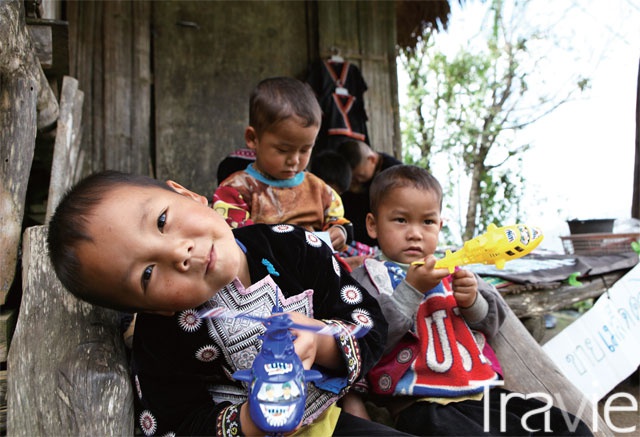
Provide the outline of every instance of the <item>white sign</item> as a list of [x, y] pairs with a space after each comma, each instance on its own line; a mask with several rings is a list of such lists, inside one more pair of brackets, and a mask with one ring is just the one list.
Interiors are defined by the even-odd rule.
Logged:
[[640, 366], [640, 265], [637, 265], [597, 299], [593, 307], [545, 344], [543, 348], [568, 379], [590, 399], [601, 399]]

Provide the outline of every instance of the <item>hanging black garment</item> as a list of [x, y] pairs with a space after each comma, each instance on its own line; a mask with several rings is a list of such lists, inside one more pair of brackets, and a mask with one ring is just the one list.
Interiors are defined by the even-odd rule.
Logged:
[[335, 150], [338, 144], [347, 139], [355, 139], [369, 143], [366, 123], [368, 119], [365, 109], [363, 95], [367, 89], [367, 85], [358, 67], [346, 60], [338, 61], [330, 59], [316, 61], [310, 69], [307, 81], [315, 92], [323, 112], [323, 118], [321, 128], [314, 149], [314, 155], [324, 150]]

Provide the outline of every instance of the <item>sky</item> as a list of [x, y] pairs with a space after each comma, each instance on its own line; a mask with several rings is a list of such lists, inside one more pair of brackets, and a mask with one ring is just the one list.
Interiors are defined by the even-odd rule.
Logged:
[[[549, 32], [551, 44], [531, 48], [543, 52], [544, 61], [537, 65], [547, 86], [563, 87], [579, 74], [591, 80], [591, 88], [517, 134], [517, 140], [529, 142], [532, 146], [525, 154], [523, 174], [527, 182], [526, 222], [540, 227], [546, 236], [540, 249], [563, 252], [561, 235], [569, 235], [567, 220], [575, 219], [616, 218], [614, 232], [640, 232], [640, 224], [630, 219], [633, 190], [633, 174], [635, 154], [635, 120], [636, 94], [640, 56], [640, 0], [529, 0], [526, 25], [536, 26]], [[477, 32], [489, 1], [466, 0], [461, 9], [457, 2], [451, 2], [452, 10], [446, 38], [452, 51]]]

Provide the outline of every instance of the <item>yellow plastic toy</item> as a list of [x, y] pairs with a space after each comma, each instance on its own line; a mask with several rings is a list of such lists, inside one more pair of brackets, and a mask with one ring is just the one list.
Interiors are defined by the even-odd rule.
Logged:
[[[436, 262], [435, 268], [448, 268], [450, 273], [454, 273], [455, 267], [472, 264], [493, 264], [499, 269], [503, 269], [506, 262], [527, 255], [540, 244], [543, 238], [542, 232], [536, 227], [520, 224], [498, 227], [494, 224], [490, 224], [486, 233], [465, 242], [462, 248], [454, 252], [447, 250], [445, 256]], [[423, 264], [423, 261], [415, 261], [414, 265]]]

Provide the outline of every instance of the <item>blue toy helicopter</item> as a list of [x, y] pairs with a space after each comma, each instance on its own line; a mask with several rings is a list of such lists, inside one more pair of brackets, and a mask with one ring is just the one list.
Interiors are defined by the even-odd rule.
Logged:
[[[316, 370], [305, 370], [301, 361], [294, 349], [295, 336], [291, 333], [290, 328], [309, 330], [326, 335], [333, 335], [337, 332], [330, 326], [321, 328], [294, 323], [287, 313], [283, 312], [279, 302], [279, 292], [276, 288], [276, 298], [271, 317], [265, 318], [257, 317], [245, 314], [233, 314], [228, 310], [217, 308], [202, 313], [200, 317], [241, 317], [262, 322], [266, 328], [265, 332], [259, 337], [262, 341], [261, 349], [254, 360], [251, 368], [236, 371], [232, 375], [234, 379], [249, 383], [248, 401], [250, 417], [259, 428], [271, 435], [280, 435], [293, 431], [299, 424], [303, 417], [307, 392], [307, 382], [323, 379], [322, 373]], [[350, 333], [359, 337], [369, 330], [363, 327], [358, 327]]]
[[[250, 369], [236, 371], [233, 376], [236, 380], [249, 382], [249, 409], [251, 417], [259, 428], [269, 433], [278, 434], [293, 431], [302, 419], [305, 407], [306, 394], [307, 390], [306, 382], [322, 379], [322, 374], [316, 370], [305, 370], [301, 360], [295, 352], [293, 342], [295, 338], [289, 328], [297, 327], [280, 307], [275, 306], [271, 317], [265, 320], [266, 332], [261, 336], [262, 346]], [[306, 330], [310, 327], [301, 327]]]

